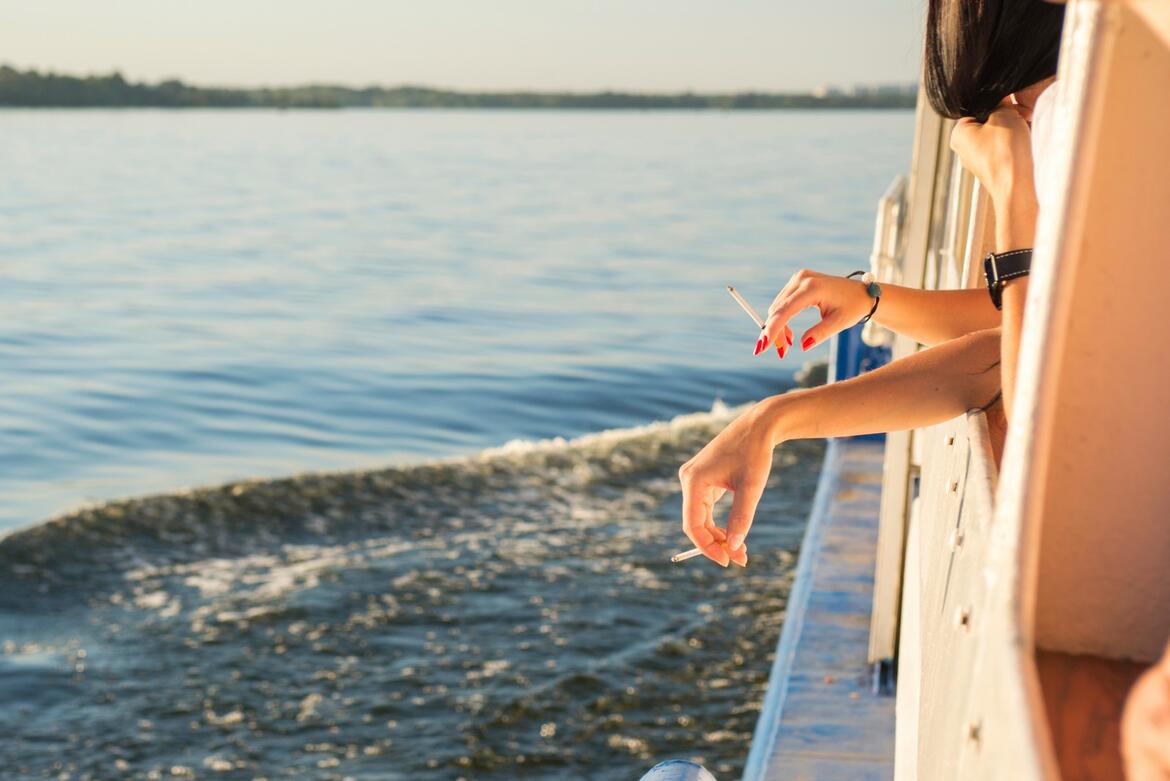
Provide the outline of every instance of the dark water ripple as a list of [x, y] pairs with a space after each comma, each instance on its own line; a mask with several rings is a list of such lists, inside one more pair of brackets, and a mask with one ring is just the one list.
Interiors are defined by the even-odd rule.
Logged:
[[235, 778], [408, 779], [630, 779], [664, 756], [695, 756], [729, 779], [740, 771], [758, 709], [823, 448], [816, 442], [783, 446], [753, 537], [750, 567], [725, 570], [699, 561], [671, 566], [668, 555], [683, 547], [674, 469], [726, 422], [725, 411], [563, 443], [517, 444], [475, 458], [371, 472], [308, 476], [155, 497], [93, 508], [0, 539], [0, 778]]

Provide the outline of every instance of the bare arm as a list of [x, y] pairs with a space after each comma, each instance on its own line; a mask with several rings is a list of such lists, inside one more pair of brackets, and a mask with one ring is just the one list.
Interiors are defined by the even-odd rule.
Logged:
[[[770, 306], [765, 332], [766, 343], [760, 351], [775, 343], [782, 358], [791, 344], [798, 344], [806, 351], [855, 324], [871, 311], [874, 301], [861, 281], [804, 270], [795, 274]], [[872, 318], [882, 325], [923, 344], [934, 345], [977, 331], [999, 327], [1000, 315], [984, 290], [933, 291], [883, 284], [881, 300]], [[822, 319], [797, 339], [793, 338], [788, 323], [799, 311], [814, 307], [819, 310]]]
[[770, 432], [773, 445], [794, 439], [863, 435], [915, 428], [944, 421], [990, 402], [999, 390], [1000, 330], [992, 329], [964, 336], [894, 362], [871, 372], [840, 382], [772, 397], [761, 402], [759, 414]]
[[[992, 329], [972, 334], [914, 354], [858, 377], [824, 386], [770, 397], [750, 408], [679, 469], [683, 493], [683, 531], [711, 559], [724, 566], [733, 558], [746, 560], [745, 539], [771, 469], [773, 448], [784, 440], [875, 433], [932, 425], [989, 403], [999, 389], [1000, 330]], [[722, 544], [723, 531], [714, 525], [713, 505], [729, 490], [734, 496], [726, 530], [726, 545]]]
[[[992, 113], [982, 125], [972, 119], [959, 119], [952, 132], [951, 145], [967, 168], [977, 177], [990, 195], [994, 204], [996, 220], [996, 251], [1002, 252], [1033, 247], [1036, 222], [1039, 208], [1035, 191], [1030, 129], [1016, 106], [1005, 105]], [[1002, 367], [1005, 410], [1010, 420], [1027, 288], [1027, 277], [1007, 281], [1002, 294]]]
[[[1033, 247], [1038, 208], [1034, 189], [1030, 178], [1013, 193], [999, 196], [996, 212], [996, 238], [997, 252]], [[1015, 380], [1028, 286], [1028, 276], [1007, 281], [1002, 292], [1003, 318], [1002, 356], [1004, 401], [1005, 412], [1010, 416], [1014, 395]]]
[[995, 328], [1000, 325], [1000, 314], [991, 302], [985, 289], [972, 289], [933, 291], [890, 285], [882, 285], [883, 295], [874, 319], [887, 328], [925, 345], [935, 345], [978, 331]]
[[1021, 335], [1023, 326], [1025, 302], [1029, 283], [1025, 277], [1007, 282], [1003, 291], [1002, 364], [1004, 409], [1009, 421], [1014, 399], [1014, 389], [1016, 379]]

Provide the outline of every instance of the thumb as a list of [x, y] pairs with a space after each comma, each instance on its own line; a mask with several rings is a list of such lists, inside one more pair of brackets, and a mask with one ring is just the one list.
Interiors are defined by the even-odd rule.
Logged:
[[727, 526], [728, 537], [727, 542], [728, 550], [734, 551], [742, 547], [753, 522], [757, 507], [763, 492], [764, 485], [761, 481], [751, 480], [744, 483], [735, 491], [733, 502], [728, 519]]
[[806, 352], [816, 346], [825, 342], [835, 334], [842, 330], [840, 316], [836, 313], [830, 314], [803, 333], [801, 340], [802, 350]]

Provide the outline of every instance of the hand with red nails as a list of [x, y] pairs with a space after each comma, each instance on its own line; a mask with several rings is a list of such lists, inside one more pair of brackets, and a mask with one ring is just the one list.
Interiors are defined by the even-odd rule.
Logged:
[[[920, 351], [849, 380], [773, 395], [751, 406], [680, 468], [683, 531], [706, 557], [725, 567], [733, 561], [746, 566], [747, 554], [745, 542], [771, 471], [774, 447], [788, 440], [845, 436], [904, 430], [946, 421], [974, 408], [989, 408], [1002, 388], [1000, 373], [986, 369], [1000, 354], [1000, 328], [969, 334]], [[734, 496], [725, 531], [717, 526], [714, 516], [715, 504], [730, 490]]]
[[[790, 328], [786, 327], [783, 332], [784, 338], [780, 340], [776, 347], [779, 357], [784, 358], [787, 351], [793, 344], [793, 334]], [[761, 334], [756, 343], [754, 354], [758, 356], [761, 352], [765, 351], [772, 342], [766, 331], [762, 329]]]
[[856, 324], [870, 312], [874, 301], [860, 280], [828, 275], [808, 270], [802, 270], [795, 273], [771, 304], [763, 333], [757, 343], [757, 356], [770, 342], [779, 344], [778, 350], [781, 358], [794, 342], [789, 322], [799, 311], [814, 307], [819, 310], [822, 319], [801, 336], [801, 348], [804, 352], [828, 340], [831, 336]]
[[[698, 453], [680, 468], [679, 475], [683, 493], [683, 531], [706, 557], [726, 568], [731, 561], [746, 567], [747, 553], [745, 541], [771, 469], [774, 443], [770, 434], [771, 427], [758, 418], [753, 407], [731, 423]], [[729, 491], [734, 495], [725, 531], [714, 524], [714, 505]]]

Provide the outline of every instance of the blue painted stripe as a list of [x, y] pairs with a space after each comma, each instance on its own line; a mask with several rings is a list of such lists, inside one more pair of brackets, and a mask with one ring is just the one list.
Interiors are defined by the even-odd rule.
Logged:
[[790, 676], [810, 597], [825, 524], [831, 502], [838, 489], [841, 460], [841, 444], [836, 440], [829, 440], [807, 528], [804, 535], [793, 587], [790, 593], [780, 638], [770, 675], [765, 701], [755, 729], [742, 781], [761, 781], [777, 740]]
[[[840, 333], [831, 340], [828, 381], [833, 382], [854, 377], [885, 365], [891, 361], [892, 351], [886, 347], [873, 347], [865, 344], [861, 337], [863, 326], [859, 324]], [[858, 438], [866, 440], [879, 441], [884, 440], [884, 434], [873, 434]]]

